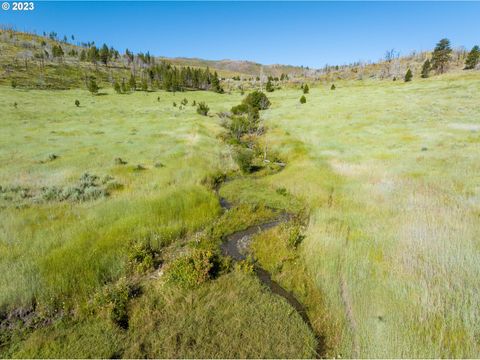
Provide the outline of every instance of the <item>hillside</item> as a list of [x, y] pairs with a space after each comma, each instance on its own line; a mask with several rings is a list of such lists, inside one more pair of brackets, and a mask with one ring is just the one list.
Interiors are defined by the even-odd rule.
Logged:
[[[79, 59], [82, 51], [88, 51], [88, 47], [80, 46], [43, 36], [7, 30], [0, 30], [0, 84], [10, 84], [14, 79], [19, 87], [37, 88], [65, 89], [85, 86], [85, 77], [93, 75], [106, 86], [110, 86], [114, 79], [128, 78], [132, 72], [139, 78], [149, 65], [141, 61], [143, 54], [136, 55], [133, 62], [124, 54], [119, 54], [106, 65], [98, 61], [94, 63]], [[264, 65], [247, 61], [225, 60], [207, 60], [201, 59], [153, 57], [155, 63], [166, 62], [178, 67], [208, 68], [212, 71], [216, 71], [228, 89], [247, 89], [262, 86], [268, 77], [279, 79], [283, 73], [288, 76], [288, 83], [317, 82], [331, 82], [339, 80], [386, 79], [402, 79], [409, 68], [415, 74], [419, 74], [424, 61], [430, 56], [430, 52], [420, 52], [401, 57], [397, 56], [374, 63], [357, 63], [346, 65], [327, 66], [322, 69], [313, 69], [284, 65]], [[450, 70], [459, 70], [463, 68], [467, 52], [462, 49], [454, 51], [454, 60], [450, 64]], [[55, 58], [52, 49], [56, 46], [62, 47], [63, 55]], [[286, 81], [275, 81], [276, 86], [286, 85]], [[239, 77], [241, 81], [235, 81], [233, 77]]]
[[[9, 84], [13, 78], [19, 87], [64, 89], [83, 86], [85, 74], [94, 74], [100, 82], [109, 83], [113, 77], [121, 78], [129, 76], [132, 71], [145, 69], [146, 65], [137, 55], [132, 63], [124, 54], [109, 61], [107, 67], [99, 61], [95, 64], [89, 61], [80, 61], [80, 55], [82, 51], [88, 51], [89, 47], [77, 45], [43, 36], [9, 30], [0, 30], [0, 65], [2, 70], [0, 76], [0, 83]], [[303, 76], [305, 72], [304, 68], [284, 65], [263, 65], [247, 61], [222, 60], [218, 61], [197, 59], [154, 57], [156, 64], [164, 61], [179, 67], [205, 68], [209, 67], [213, 71], [217, 71], [220, 77], [225, 79], [238, 76], [244, 79], [250, 79], [254, 82], [256, 77], [263, 76], [280, 77], [281, 74], [287, 74], [291, 77]], [[63, 52], [62, 56], [54, 56], [52, 48], [60, 46]]]
[[[156, 58], [146, 54], [118, 54], [111, 48], [98, 55], [97, 49], [24, 33], [1, 31], [0, 40], [0, 268], [0, 358], [477, 358], [480, 353], [480, 178], [480, 70], [464, 70], [465, 52], [455, 51], [445, 59], [445, 69], [421, 78], [421, 67], [432, 54], [428, 52], [366, 64], [354, 64], [314, 70], [278, 65], [269, 67], [248, 62]], [[407, 68], [413, 71], [412, 79], [404, 80]]]

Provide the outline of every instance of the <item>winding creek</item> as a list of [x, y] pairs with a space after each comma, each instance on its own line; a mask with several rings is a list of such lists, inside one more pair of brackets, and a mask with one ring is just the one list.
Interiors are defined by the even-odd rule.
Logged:
[[[281, 213], [274, 219], [264, 223], [252, 226], [240, 231], [235, 232], [227, 236], [221, 246], [223, 255], [232, 257], [235, 261], [246, 260], [248, 253], [248, 249], [253, 236], [286, 222], [290, 220], [292, 216], [287, 213]], [[308, 316], [305, 308], [299, 300], [295, 297], [293, 293], [283, 288], [280, 284], [273, 280], [271, 274], [256, 263], [254, 269], [256, 275], [261, 282], [273, 293], [281, 297], [287, 301], [299, 315], [315, 336], [317, 341], [316, 355], [318, 359], [324, 354], [323, 338], [317, 334], [312, 325]], [[217, 188], [217, 194], [219, 198], [220, 204], [224, 210], [229, 210], [232, 206], [226, 199], [221, 197]]]

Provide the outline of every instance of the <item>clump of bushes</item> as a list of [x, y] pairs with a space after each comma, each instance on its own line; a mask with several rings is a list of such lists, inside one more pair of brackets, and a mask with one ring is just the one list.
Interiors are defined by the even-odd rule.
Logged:
[[294, 225], [287, 229], [288, 233], [287, 242], [287, 244], [290, 248], [295, 249], [299, 246], [304, 239], [305, 237], [302, 233], [300, 224], [294, 224]]
[[411, 69], [408, 69], [405, 75], [404, 81], [406, 82], [410, 82], [412, 80], [413, 76]]
[[303, 104], [307, 103], [306, 102], [306, 98], [303, 94], [300, 99], [300, 103]]
[[246, 259], [239, 261], [235, 263], [235, 270], [239, 271], [246, 274], [253, 274], [255, 271], [254, 263], [250, 257]]
[[246, 96], [243, 101], [243, 103], [259, 110], [264, 110], [268, 109], [271, 104], [269, 100], [265, 94], [263, 92], [259, 91], [254, 91]]
[[216, 277], [222, 270], [222, 262], [220, 257], [211, 250], [199, 249], [193, 249], [191, 253], [176, 259], [168, 267], [165, 274], [168, 282], [186, 288], [191, 288], [199, 285], [207, 281]]
[[106, 307], [110, 314], [111, 321], [122, 329], [128, 329], [128, 324], [129, 320], [128, 313], [128, 304], [131, 299], [139, 295], [140, 291], [139, 287], [134, 285], [125, 278], [121, 278], [114, 284], [105, 287], [102, 292], [96, 296], [94, 303], [95, 307], [100, 306]]
[[132, 273], [140, 274], [144, 274], [155, 269], [159, 264], [158, 257], [159, 253], [153, 249], [150, 243], [146, 243], [139, 241], [137, 241], [132, 243], [129, 249], [128, 258], [128, 267]]
[[240, 169], [243, 173], [249, 173], [253, 171], [254, 165], [253, 167], [254, 154], [253, 150], [248, 148], [239, 147], [236, 150], [234, 157]]
[[206, 103], [202, 102], [199, 102], [197, 106], [197, 110], [196, 110], [198, 114], [205, 116], [207, 116], [209, 111], [209, 107]]
[[44, 201], [76, 201], [80, 202], [98, 199], [109, 195], [108, 189], [117, 189], [121, 187], [121, 184], [115, 182], [112, 177], [107, 177], [101, 182], [99, 181], [99, 177], [88, 173], [85, 173], [80, 177], [79, 182], [76, 186], [63, 188], [55, 186], [49, 187], [43, 187], [41, 190], [41, 199]]

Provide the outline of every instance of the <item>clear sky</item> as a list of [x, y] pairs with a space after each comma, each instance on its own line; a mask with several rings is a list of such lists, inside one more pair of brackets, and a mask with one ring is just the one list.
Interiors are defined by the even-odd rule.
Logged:
[[266, 64], [276, 63], [320, 67], [326, 64], [343, 64], [360, 60], [375, 61], [384, 56], [386, 50], [393, 48], [405, 55], [411, 51], [432, 49], [439, 38], [448, 37], [454, 47], [463, 45], [469, 49], [480, 42], [480, 2], [153, 2], [112, 2], [83, 2], [36, 2], [33, 12], [17, 12], [0, 10], [0, 24], [12, 25], [18, 30], [34, 31], [38, 33], [56, 31], [60, 36], [73, 34], [78, 41], [94, 41], [98, 45], [106, 43], [121, 51], [127, 48], [135, 52], [148, 51], [152, 54], [173, 57], [196, 57], [215, 60], [222, 59], [250, 60]]

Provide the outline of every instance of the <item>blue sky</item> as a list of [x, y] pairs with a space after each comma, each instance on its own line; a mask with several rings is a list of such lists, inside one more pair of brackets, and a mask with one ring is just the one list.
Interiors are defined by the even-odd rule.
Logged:
[[0, 23], [12, 25], [19, 30], [42, 32], [56, 31], [60, 36], [73, 34], [79, 41], [94, 41], [100, 45], [104, 42], [122, 51], [128, 48], [136, 52], [150, 51], [153, 55], [195, 57], [210, 59], [227, 59], [250, 60], [266, 64], [276, 63], [320, 67], [326, 64], [342, 64], [360, 60], [375, 61], [382, 57], [388, 49], [394, 48], [402, 54], [406, 54], [413, 50], [430, 50], [441, 37], [448, 37], [454, 46], [464, 46], [469, 49], [480, 42], [479, 20], [480, 2], [152, 2], [101, 2], [37, 2], [35, 11], [29, 12], [0, 11]]

